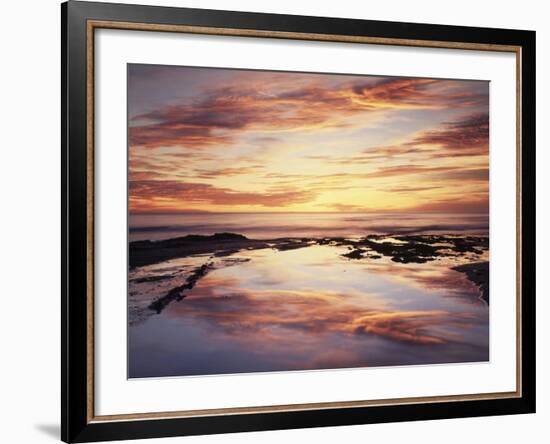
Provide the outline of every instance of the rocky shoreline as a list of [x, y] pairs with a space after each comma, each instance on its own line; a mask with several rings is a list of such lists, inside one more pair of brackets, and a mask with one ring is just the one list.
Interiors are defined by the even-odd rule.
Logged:
[[474, 263], [466, 264], [454, 267], [452, 269], [466, 274], [467, 278], [475, 284], [477, 285], [480, 291], [480, 298], [489, 304], [489, 262], [480, 262]]
[[[349, 260], [376, 260], [387, 256], [394, 262], [403, 264], [412, 263], [420, 264], [446, 257], [461, 257], [473, 262], [450, 268], [466, 275], [480, 290], [480, 298], [489, 304], [489, 263], [478, 261], [489, 246], [488, 237], [476, 236], [434, 235], [370, 235], [356, 239], [337, 237], [311, 238], [283, 238], [267, 240], [255, 240], [236, 233], [217, 233], [211, 236], [193, 235], [158, 241], [138, 241], [129, 243], [130, 269], [151, 265], [172, 259], [203, 255], [209, 257], [205, 263], [195, 268], [182, 284], [169, 290], [166, 294], [151, 302], [148, 309], [160, 313], [171, 301], [183, 299], [188, 291], [213, 268], [212, 259], [225, 257], [239, 252], [269, 248], [280, 251], [309, 247], [315, 245], [346, 247], [349, 251], [340, 255]], [[135, 283], [162, 281], [167, 276], [148, 276], [138, 279]]]
[[129, 246], [130, 268], [150, 265], [172, 259], [203, 254], [217, 257], [228, 256], [240, 251], [270, 248], [281, 251], [318, 245], [346, 246], [351, 250], [343, 256], [349, 259], [378, 259], [383, 256], [389, 256], [394, 262], [405, 263], [424, 263], [442, 257], [460, 256], [470, 254], [479, 256], [489, 247], [488, 238], [480, 236], [430, 235], [369, 235], [356, 240], [339, 237], [309, 238], [282, 238], [266, 240], [255, 240], [236, 233], [217, 233], [211, 236], [193, 235], [158, 241], [132, 241]]

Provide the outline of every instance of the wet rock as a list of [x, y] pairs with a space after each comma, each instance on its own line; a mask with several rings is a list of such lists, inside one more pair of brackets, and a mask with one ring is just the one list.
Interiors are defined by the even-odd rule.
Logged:
[[364, 250], [358, 249], [354, 249], [349, 252], [350, 253], [342, 254], [342, 256], [347, 258], [350, 259], [362, 259], [365, 252]]
[[[435, 260], [439, 257], [452, 256], [462, 256], [468, 253], [478, 255], [483, 254], [484, 249], [488, 249], [488, 238], [484, 237], [467, 236], [425, 235], [399, 235], [395, 236], [385, 235], [370, 235], [357, 241], [348, 240], [346, 243], [356, 249], [366, 247], [374, 252], [378, 255], [390, 257], [394, 262], [403, 263], [424, 263]], [[363, 255], [360, 257], [354, 253], [354, 258], [373, 258], [373, 255]]]
[[200, 279], [206, 275], [212, 266], [212, 263], [205, 263], [194, 270], [187, 278], [183, 285], [173, 288], [165, 295], [157, 299], [150, 304], [149, 308], [159, 313], [169, 304], [173, 301], [180, 301], [186, 296], [185, 292], [192, 289]]
[[219, 257], [233, 254], [243, 249], [251, 249], [266, 248], [267, 245], [265, 241], [249, 239], [242, 235], [234, 233], [217, 233], [211, 236], [195, 235], [190, 235], [171, 239], [156, 241], [137, 241], [129, 243], [129, 267], [133, 268], [157, 263], [176, 258], [187, 257], [192, 255], [205, 254], [213, 254]]
[[136, 284], [147, 283], [156, 282], [166, 280], [174, 277], [174, 275], [160, 275], [148, 276], [140, 278], [133, 279], [131, 282]]
[[477, 285], [480, 291], [480, 296], [485, 302], [489, 303], [489, 262], [480, 262], [476, 263], [465, 264], [451, 268], [454, 270], [464, 273], [470, 281]]

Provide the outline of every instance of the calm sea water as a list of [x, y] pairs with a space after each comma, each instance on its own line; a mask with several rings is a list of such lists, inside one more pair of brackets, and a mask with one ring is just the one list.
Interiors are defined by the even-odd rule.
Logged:
[[270, 239], [284, 237], [361, 236], [372, 233], [427, 233], [487, 234], [489, 222], [488, 214], [448, 214], [426, 213], [244, 213], [205, 213], [201, 214], [177, 214], [173, 215], [159, 214], [138, 214], [129, 216], [129, 241], [149, 239], [165, 239], [192, 234], [213, 234], [217, 232], [232, 232], [242, 234], [250, 238], [261, 239]]
[[[129, 377], [134, 378], [383, 366], [480, 362], [489, 360], [489, 306], [479, 298], [479, 290], [464, 274], [450, 269], [455, 265], [489, 259], [487, 250], [480, 256], [471, 255], [443, 258], [422, 264], [403, 264], [394, 262], [389, 258], [350, 260], [342, 255], [348, 251], [345, 246], [313, 245], [286, 251], [267, 249], [239, 252], [229, 256], [202, 255], [175, 259], [131, 270], [129, 274], [128, 314], [129, 326], [128, 351]], [[132, 239], [158, 239], [191, 234], [209, 234], [226, 231], [240, 233], [252, 238], [269, 238], [299, 236], [359, 236], [371, 232], [441, 232], [461, 234], [487, 234], [487, 216], [473, 215], [371, 215], [352, 214], [236, 215], [133, 216], [130, 221]], [[196, 267], [209, 263], [212, 269], [180, 300], [175, 300], [159, 313], [148, 308], [150, 303], [183, 283]]]

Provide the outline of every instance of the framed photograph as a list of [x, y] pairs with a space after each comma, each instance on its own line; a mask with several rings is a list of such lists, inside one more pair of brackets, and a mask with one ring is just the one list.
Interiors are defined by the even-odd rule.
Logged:
[[68, 1], [62, 5], [62, 435], [65, 443], [525, 413], [535, 412], [535, 32], [527, 31]]

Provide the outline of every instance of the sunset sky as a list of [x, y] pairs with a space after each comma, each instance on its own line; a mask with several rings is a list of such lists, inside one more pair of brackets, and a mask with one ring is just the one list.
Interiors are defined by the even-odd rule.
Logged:
[[489, 82], [469, 81], [196, 68], [130, 64], [128, 68], [129, 160], [129, 208], [133, 213], [218, 212], [323, 212], [364, 211], [488, 212], [489, 122]]

